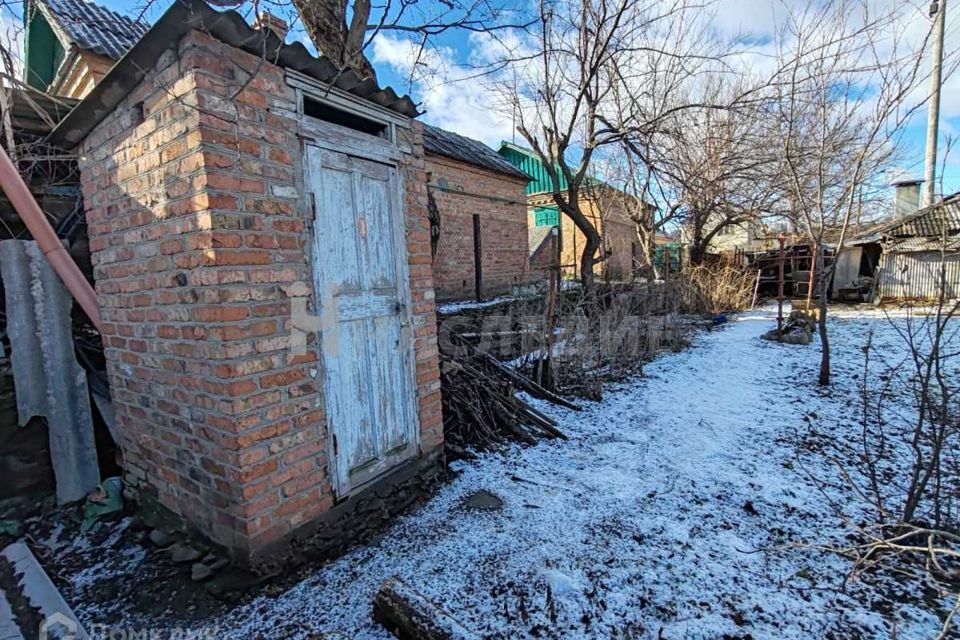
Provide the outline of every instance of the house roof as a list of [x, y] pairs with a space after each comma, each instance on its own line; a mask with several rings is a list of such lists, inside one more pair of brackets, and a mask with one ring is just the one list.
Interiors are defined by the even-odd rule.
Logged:
[[38, 0], [38, 6], [51, 25], [55, 27], [67, 41], [64, 46], [71, 44], [81, 49], [116, 60], [120, 59], [149, 29], [148, 25], [84, 0]]
[[481, 142], [453, 132], [430, 125], [425, 125], [424, 134], [424, 148], [426, 152], [460, 161], [490, 170], [526, 180], [530, 180], [530, 176], [513, 165], [491, 148]]
[[[497, 153], [503, 157], [514, 166], [521, 170], [531, 178], [525, 191], [528, 196], [549, 194], [553, 192], [553, 181], [539, 155], [533, 150], [503, 140]], [[581, 186], [581, 190], [608, 188], [618, 192], [623, 191], [593, 176], [584, 176]], [[557, 167], [557, 175], [561, 190], [565, 190], [569, 187], [566, 178]]]
[[[497, 152], [511, 164], [532, 178], [526, 188], [526, 195], [553, 192], [553, 184], [552, 180], [539, 156], [532, 150], [504, 141]], [[567, 182], [562, 173], [558, 172], [561, 190], [567, 189]]]
[[272, 31], [252, 28], [237, 11], [218, 12], [201, 0], [176, 0], [159, 20], [129, 49], [85, 98], [59, 124], [50, 135], [50, 142], [68, 148], [78, 145], [105, 117], [111, 113], [144, 78], [148, 70], [152, 69], [160, 55], [191, 30], [201, 30], [224, 43], [268, 60], [281, 67], [293, 69], [310, 77], [372, 102], [401, 115], [413, 118], [420, 114], [409, 96], [400, 96], [391, 88], [380, 88], [373, 79], [363, 79], [352, 70], [339, 70], [328, 58], [313, 56], [302, 43], [285, 44]]
[[915, 213], [893, 221], [884, 226], [881, 231], [883, 236], [896, 238], [923, 237], [938, 237], [945, 234], [950, 236], [960, 234], [960, 193], [946, 197], [943, 201], [920, 210]]
[[892, 241], [885, 246], [886, 251], [897, 253], [941, 251], [953, 252], [960, 251], [960, 237], [953, 236], [945, 241], [939, 238], [917, 237], [900, 239]]

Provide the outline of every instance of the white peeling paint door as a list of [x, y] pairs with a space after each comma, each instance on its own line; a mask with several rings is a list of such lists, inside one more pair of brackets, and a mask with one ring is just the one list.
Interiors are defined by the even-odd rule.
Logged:
[[342, 496], [372, 480], [416, 453], [418, 440], [412, 337], [409, 319], [407, 259], [403, 220], [401, 186], [396, 167], [312, 146], [308, 146], [308, 174], [314, 201], [314, 264], [321, 329], [326, 414], [333, 460], [332, 471], [335, 489]]

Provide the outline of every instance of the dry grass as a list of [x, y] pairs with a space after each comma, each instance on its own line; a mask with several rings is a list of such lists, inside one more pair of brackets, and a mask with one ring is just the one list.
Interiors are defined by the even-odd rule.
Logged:
[[746, 270], [727, 263], [689, 267], [667, 284], [671, 291], [670, 296], [676, 298], [678, 306], [686, 313], [696, 313], [714, 315], [722, 312], [742, 310], [751, 307], [756, 280], [756, 271]]

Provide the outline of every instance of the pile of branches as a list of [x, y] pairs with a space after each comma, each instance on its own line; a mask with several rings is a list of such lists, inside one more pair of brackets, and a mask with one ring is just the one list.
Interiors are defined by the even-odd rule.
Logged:
[[480, 353], [465, 345], [456, 355], [448, 354], [441, 357], [441, 382], [446, 450], [448, 459], [472, 459], [469, 449], [488, 450], [510, 441], [534, 445], [539, 439], [552, 438], [566, 439], [566, 435], [558, 429], [555, 421], [519, 397], [516, 392], [522, 390], [534, 397], [578, 411], [577, 405], [549, 391], [485, 353]]

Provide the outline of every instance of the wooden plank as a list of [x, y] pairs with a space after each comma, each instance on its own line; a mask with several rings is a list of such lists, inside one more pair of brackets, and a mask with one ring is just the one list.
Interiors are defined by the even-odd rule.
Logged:
[[387, 630], [400, 640], [474, 640], [478, 638], [450, 614], [435, 604], [397, 577], [393, 577], [383, 583], [373, 601], [374, 618], [388, 629]]

